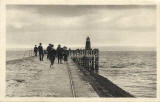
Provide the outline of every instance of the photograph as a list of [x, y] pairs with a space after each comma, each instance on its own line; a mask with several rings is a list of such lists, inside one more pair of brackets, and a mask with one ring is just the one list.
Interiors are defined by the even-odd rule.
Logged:
[[71, 4], [73, 5], [65, 4], [61, 5], [55, 4], [31, 4], [6, 4], [6, 50], [5, 87], [5, 97], [75, 97], [82, 97], [86, 98], [90, 97], [109, 98], [157, 98], [157, 46], [156, 25], [157, 27], [156, 18], [156, 5], [143, 5], [133, 4], [111, 5], [93, 5]]

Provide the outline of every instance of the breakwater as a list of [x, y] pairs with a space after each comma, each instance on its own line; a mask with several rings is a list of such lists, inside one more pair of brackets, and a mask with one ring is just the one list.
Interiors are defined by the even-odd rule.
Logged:
[[92, 49], [88, 50], [82, 49], [79, 49], [75, 50], [70, 50], [69, 53], [71, 57], [74, 62], [75, 63], [76, 63], [79, 69], [83, 72], [86, 77], [88, 77], [88, 80], [92, 86], [101, 97], [134, 97], [133, 95], [127, 92], [112, 82], [106, 78], [98, 74], [99, 66], [99, 50], [97, 49]]

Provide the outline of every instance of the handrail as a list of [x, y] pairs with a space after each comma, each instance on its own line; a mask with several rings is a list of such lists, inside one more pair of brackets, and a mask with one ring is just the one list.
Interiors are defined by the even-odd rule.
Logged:
[[79, 65], [91, 72], [98, 72], [99, 68], [99, 50], [97, 49], [92, 49], [88, 50], [82, 49], [78, 49], [76, 50], [69, 50], [69, 54], [74, 62]]
[[23, 58], [27, 57], [31, 57], [35, 55], [34, 54], [33, 50], [25, 50], [23, 56]]

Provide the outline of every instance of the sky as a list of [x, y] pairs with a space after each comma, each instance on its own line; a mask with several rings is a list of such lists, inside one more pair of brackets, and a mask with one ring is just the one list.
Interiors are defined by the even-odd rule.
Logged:
[[128, 46], [151, 47], [156, 47], [156, 7], [153, 5], [7, 5], [6, 20], [6, 32], [7, 30], [6, 39], [7, 48], [21, 48], [32, 47], [40, 42], [45, 46], [46, 46], [50, 43], [54, 44], [55, 46], [59, 44], [63, 46], [74, 47], [84, 47], [86, 38], [88, 35], [90, 38], [92, 47], [113, 46]]

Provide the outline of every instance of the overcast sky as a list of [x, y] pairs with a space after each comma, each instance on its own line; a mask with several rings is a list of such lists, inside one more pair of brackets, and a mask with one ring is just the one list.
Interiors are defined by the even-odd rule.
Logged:
[[40, 42], [44, 44], [52, 43], [56, 45], [59, 44], [65, 45], [70, 47], [75, 46], [84, 46], [86, 37], [90, 35], [92, 47], [103, 46], [156, 46], [156, 7], [152, 5], [145, 6], [141, 5], [142, 6], [132, 5], [91, 5], [51, 5], [7, 5], [7, 11], [6, 15], [7, 17], [6, 21], [7, 25], [7, 48], [24, 47], [31, 47]]

